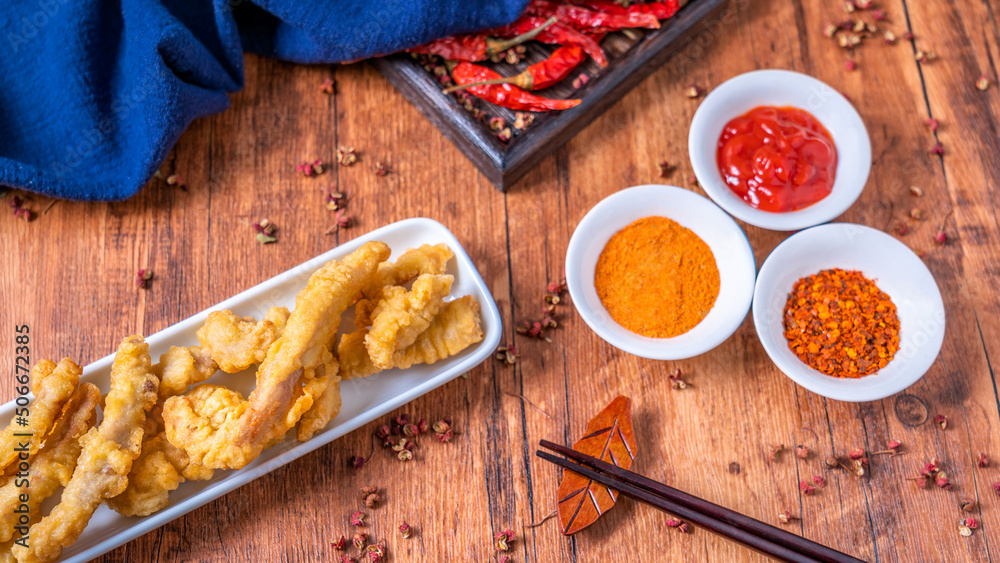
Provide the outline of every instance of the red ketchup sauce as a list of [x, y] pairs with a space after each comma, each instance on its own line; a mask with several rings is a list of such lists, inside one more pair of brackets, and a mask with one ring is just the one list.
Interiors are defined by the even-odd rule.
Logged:
[[806, 111], [791, 107], [764, 107], [757, 108], [730, 121], [724, 128], [717, 147], [717, 164], [724, 179], [730, 189], [754, 208], [772, 212], [789, 212], [807, 207], [821, 200], [831, 193], [837, 165], [837, 150], [829, 133], [818, 120]]

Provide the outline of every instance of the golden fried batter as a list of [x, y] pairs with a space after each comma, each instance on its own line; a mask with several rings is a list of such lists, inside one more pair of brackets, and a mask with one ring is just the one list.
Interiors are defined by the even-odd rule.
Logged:
[[380, 265], [374, 277], [365, 288], [363, 292], [365, 298], [377, 300], [381, 295], [382, 289], [386, 287], [406, 284], [422, 274], [443, 274], [447, 269], [447, 264], [455, 254], [444, 243], [435, 245], [426, 244], [416, 249], [409, 249], [398, 258], [396, 262], [392, 263], [387, 262]]
[[336, 334], [341, 314], [354, 303], [363, 288], [369, 283], [377, 268], [390, 254], [389, 248], [382, 242], [369, 242], [342, 260], [327, 264], [311, 276], [307, 285], [296, 297], [296, 304], [279, 339], [273, 345], [257, 371], [257, 388], [245, 402], [238, 393], [220, 391], [216, 401], [194, 401], [189, 395], [200, 390], [166, 400], [163, 413], [167, 436], [171, 444], [186, 451], [192, 462], [208, 468], [241, 468], [258, 456], [263, 449], [293, 427], [325, 389], [316, 377], [316, 369], [329, 354], [328, 345]]
[[146, 420], [144, 437], [140, 456], [133, 463], [128, 478], [128, 485], [124, 492], [105, 501], [109, 507], [124, 516], [145, 516], [165, 508], [169, 503], [169, 493], [176, 489], [190, 474], [202, 479], [209, 479], [215, 474], [213, 470], [192, 467], [185, 453], [170, 445], [163, 431], [162, 416], [163, 402], [168, 398], [186, 392], [189, 386], [206, 380], [217, 371], [218, 367], [213, 360], [198, 347], [185, 348], [171, 347], [152, 368], [153, 373], [159, 376], [158, 402], [151, 410]]
[[229, 310], [211, 312], [204, 325], [198, 330], [197, 335], [202, 349], [210, 355], [222, 371], [229, 373], [236, 373], [263, 361], [270, 346], [277, 338], [278, 329], [272, 321], [266, 320], [257, 321], [251, 317], [239, 318]]
[[[481, 327], [480, 306], [472, 296], [466, 296], [445, 304], [426, 330], [417, 339], [413, 344], [402, 350], [395, 352], [392, 357], [392, 367], [404, 369], [416, 364], [430, 364], [457, 354], [469, 346], [482, 340], [484, 336]], [[341, 376], [343, 380], [370, 376], [383, 370], [373, 364], [364, 345], [365, 328], [342, 336], [338, 349], [341, 368]]]
[[[50, 431], [54, 421], [61, 413], [63, 405], [76, 391], [82, 369], [66, 357], [58, 365], [49, 360], [41, 360], [31, 369], [30, 378], [31, 390], [35, 397], [29, 406], [28, 424], [24, 426], [18, 425], [16, 416], [0, 435], [0, 472], [9, 467], [17, 458], [19, 453], [15, 448], [27, 441], [30, 456], [36, 453]], [[13, 436], [15, 433], [33, 435], [30, 437]]]
[[310, 408], [302, 415], [297, 432], [297, 440], [302, 441], [307, 441], [317, 432], [326, 426], [339, 412], [341, 408], [339, 365], [333, 355], [327, 351], [322, 364], [316, 368], [315, 379], [317, 388], [321, 388]]
[[421, 274], [414, 282], [411, 290], [407, 291], [400, 287], [388, 287], [383, 290], [384, 298], [375, 308], [372, 314], [372, 327], [365, 339], [369, 355], [374, 364], [383, 369], [392, 368], [392, 355], [414, 343], [419, 335], [426, 329], [443, 305], [443, 299], [450, 291], [455, 277], [447, 275]]
[[61, 416], [57, 419], [49, 436], [38, 453], [30, 459], [28, 487], [21, 487], [17, 479], [12, 479], [0, 489], [0, 543], [13, 539], [20, 514], [13, 512], [22, 505], [18, 496], [26, 493], [30, 496], [25, 504], [31, 521], [36, 521], [39, 509], [43, 501], [55, 494], [58, 489], [68, 483], [73, 473], [81, 448], [79, 440], [96, 421], [96, 409], [100, 400], [100, 393], [96, 386], [83, 382], [66, 404]]
[[134, 460], [139, 456], [147, 411], [156, 403], [158, 380], [153, 373], [147, 345], [141, 336], [132, 336], [123, 340], [117, 352], [111, 372], [111, 388], [105, 399], [104, 416], [99, 426], [92, 429], [80, 439], [82, 450], [72, 477], [63, 492], [60, 503], [44, 518], [30, 529], [30, 547], [15, 546], [12, 551], [21, 563], [55, 562], [59, 558], [64, 548], [73, 544], [85, 528], [94, 512], [105, 499], [118, 495], [126, 488], [128, 475]]

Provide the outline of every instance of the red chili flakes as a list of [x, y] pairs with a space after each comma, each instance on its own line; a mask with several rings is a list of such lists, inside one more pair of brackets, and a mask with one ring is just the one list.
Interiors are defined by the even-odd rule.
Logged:
[[803, 362], [827, 375], [856, 378], [872, 374], [887, 365], [899, 348], [899, 322], [895, 306], [889, 297], [859, 271], [847, 271], [840, 269], [828, 269], [798, 281], [789, 295], [784, 311], [784, 333], [790, 348]]

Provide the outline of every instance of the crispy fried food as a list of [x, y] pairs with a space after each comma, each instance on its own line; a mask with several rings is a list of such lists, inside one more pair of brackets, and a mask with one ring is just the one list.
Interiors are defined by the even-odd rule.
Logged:
[[[228, 373], [235, 373], [262, 362], [266, 356], [268, 349], [277, 339], [279, 330], [273, 321], [265, 319], [258, 321], [250, 317], [240, 318], [229, 310], [211, 312], [204, 325], [198, 330], [197, 335], [202, 348], [218, 364], [220, 369]], [[273, 316], [280, 321], [280, 315]]]
[[422, 274], [443, 274], [447, 269], [447, 263], [455, 255], [444, 243], [435, 245], [426, 244], [416, 249], [409, 249], [404, 253], [393, 263], [384, 263], [380, 265], [374, 277], [365, 288], [363, 292], [365, 298], [376, 300], [380, 297], [384, 287], [406, 284]]
[[[395, 352], [392, 357], [392, 367], [404, 369], [416, 364], [430, 364], [457, 354], [469, 346], [482, 340], [484, 336], [481, 326], [480, 306], [473, 296], [465, 296], [445, 304], [426, 330], [417, 339], [413, 344], [402, 350]], [[364, 345], [365, 329], [359, 329], [343, 336], [338, 347], [342, 379], [346, 380], [370, 376], [383, 370], [373, 364]]]
[[317, 432], [323, 428], [339, 413], [341, 406], [339, 364], [328, 349], [324, 355], [323, 363], [316, 368], [315, 378], [315, 384], [319, 390], [310, 408], [302, 415], [297, 432], [297, 439], [304, 442], [308, 440]]
[[184, 452], [170, 445], [163, 431], [162, 416], [163, 401], [187, 391], [188, 387], [206, 380], [217, 371], [218, 367], [214, 361], [198, 347], [185, 348], [172, 346], [152, 368], [153, 373], [159, 376], [158, 402], [150, 411], [145, 423], [145, 431], [140, 455], [133, 463], [128, 478], [127, 488], [120, 494], [104, 501], [109, 507], [124, 516], [145, 516], [165, 508], [169, 503], [169, 494], [187, 479], [210, 479], [215, 471], [192, 465]]
[[382, 242], [369, 242], [342, 260], [325, 265], [311, 276], [307, 285], [296, 297], [296, 304], [279, 339], [273, 345], [257, 371], [257, 388], [245, 402], [239, 394], [229, 390], [211, 389], [216, 400], [195, 401], [192, 397], [202, 386], [183, 396], [169, 398], [165, 403], [163, 414], [168, 441], [186, 452], [193, 463], [209, 468], [241, 468], [257, 457], [264, 448], [285, 434], [325, 391], [329, 381], [322, 383], [317, 377], [317, 369], [330, 354], [328, 347], [336, 334], [341, 314], [355, 302], [362, 289], [367, 286], [378, 267], [390, 254], [389, 248]]
[[[54, 421], [60, 414], [65, 403], [76, 390], [83, 369], [66, 357], [57, 364], [48, 360], [41, 360], [32, 369], [30, 375], [31, 390], [35, 397], [29, 408], [28, 424], [24, 426], [17, 424], [16, 416], [0, 435], [0, 473], [7, 468], [17, 459], [19, 452], [23, 451], [26, 443], [29, 455], [36, 453], [51, 429]], [[31, 434], [31, 437], [14, 436], [15, 433], [22, 434]]]
[[289, 310], [285, 307], [271, 307], [265, 314], [262, 320], [271, 322], [275, 326], [279, 337], [284, 330], [288, 319], [290, 315]]
[[53, 562], [59, 558], [64, 548], [74, 543], [87, 525], [94, 512], [104, 500], [120, 494], [127, 487], [127, 478], [133, 462], [139, 456], [147, 412], [157, 401], [158, 378], [153, 374], [147, 345], [141, 336], [132, 336], [123, 340], [117, 352], [111, 371], [111, 388], [105, 399], [104, 414], [99, 426], [88, 431], [80, 440], [82, 451], [71, 479], [64, 490], [59, 504], [44, 518], [30, 529], [30, 547], [15, 546], [12, 551], [21, 563]]
[[[19, 517], [26, 509], [30, 520], [36, 520], [42, 502], [56, 493], [58, 489], [68, 483], [73, 473], [81, 448], [79, 440], [96, 422], [96, 409], [100, 400], [100, 393], [96, 386], [83, 382], [66, 403], [61, 415], [56, 421], [49, 436], [38, 453], [30, 459], [29, 480], [26, 488], [16, 479], [12, 479], [0, 489], [0, 544], [13, 538]], [[28, 494], [28, 500], [22, 503], [18, 498], [23, 494]], [[15, 508], [21, 511], [15, 514]]]
[[386, 287], [383, 291], [384, 299], [377, 305], [372, 313], [372, 327], [365, 339], [369, 355], [373, 363], [381, 369], [388, 369], [392, 367], [392, 355], [414, 343], [419, 335], [428, 327], [443, 305], [443, 299], [450, 291], [455, 277], [448, 275], [422, 274], [414, 282], [410, 292], [398, 286]]
[[212, 376], [217, 371], [218, 366], [208, 353], [198, 347], [187, 348], [172, 346], [165, 354], [161, 355], [159, 364], [153, 366], [153, 370], [160, 380], [158, 391], [158, 396], [161, 401], [186, 391], [190, 385], [202, 382]]

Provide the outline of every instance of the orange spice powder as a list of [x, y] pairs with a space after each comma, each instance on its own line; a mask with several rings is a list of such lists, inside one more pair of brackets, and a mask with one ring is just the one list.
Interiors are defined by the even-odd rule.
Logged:
[[719, 294], [720, 278], [714, 255], [708, 245], [690, 230], [667, 218], [652, 216], [636, 220], [611, 237], [598, 259], [595, 274], [595, 284], [599, 298], [613, 319], [628, 330], [647, 337], [666, 338], [680, 335], [694, 328], [711, 310]]
[[784, 334], [792, 351], [805, 363], [817, 370], [830, 376], [856, 378], [872, 374], [885, 367], [891, 361], [898, 350], [900, 325], [896, 307], [889, 297], [859, 271], [847, 271], [837, 268], [825, 270], [799, 280], [788, 297], [784, 311]]

